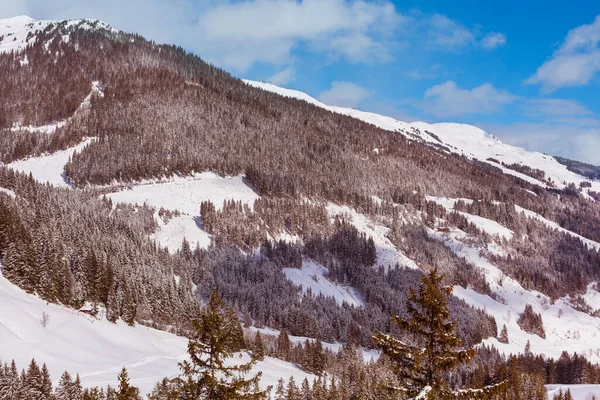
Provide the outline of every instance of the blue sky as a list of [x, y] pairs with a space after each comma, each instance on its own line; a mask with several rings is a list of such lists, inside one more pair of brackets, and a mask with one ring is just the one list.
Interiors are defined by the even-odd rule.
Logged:
[[172, 0], [107, 0], [102, 2], [67, 0], [0, 0], [0, 18], [22, 14], [38, 19], [99, 18], [124, 31], [137, 32], [159, 42], [178, 44], [240, 77], [269, 81], [282, 86], [303, 91], [330, 104], [348, 106], [392, 116], [402, 120], [451, 121], [478, 125], [507, 142], [532, 149], [600, 164], [600, 101], [596, 100], [600, 81], [600, 2], [575, 0], [569, 2], [550, 0], [487, 2], [483, 1], [305, 0]]

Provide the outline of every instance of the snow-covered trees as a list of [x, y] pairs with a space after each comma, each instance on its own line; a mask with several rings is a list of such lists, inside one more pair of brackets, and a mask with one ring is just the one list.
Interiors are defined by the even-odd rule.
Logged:
[[523, 312], [518, 316], [517, 323], [523, 331], [540, 336], [540, 337], [545, 338], [545, 332], [543, 323], [541, 315], [539, 313], [535, 313], [531, 305], [527, 304]]
[[468, 389], [452, 392], [447, 383], [445, 373], [459, 364], [469, 362], [475, 355], [475, 349], [455, 350], [461, 345], [461, 341], [454, 333], [455, 321], [450, 320], [450, 314], [447, 308], [447, 298], [452, 292], [452, 287], [441, 287], [442, 277], [436, 269], [432, 269], [422, 280], [417, 292], [411, 288], [407, 304], [409, 319], [404, 319], [394, 315], [393, 320], [400, 330], [410, 333], [415, 339], [414, 346], [380, 332], [375, 335], [374, 342], [393, 363], [400, 382], [397, 391], [408, 393], [408, 396], [422, 399], [485, 398], [501, 390], [504, 384], [480, 389]]

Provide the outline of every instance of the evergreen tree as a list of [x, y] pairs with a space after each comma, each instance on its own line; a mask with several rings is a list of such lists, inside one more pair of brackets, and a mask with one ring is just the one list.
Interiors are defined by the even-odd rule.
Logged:
[[20, 392], [21, 382], [17, 367], [15, 361], [13, 360], [10, 366], [6, 365], [5, 364], [3, 377], [0, 381], [0, 399], [17, 399]]
[[285, 329], [282, 329], [278, 337], [277, 342], [277, 357], [285, 361], [290, 361], [290, 356], [291, 342], [287, 333]]
[[285, 400], [286, 398], [286, 392], [285, 383], [283, 379], [284, 378], [280, 378], [276, 387], [274, 400]]
[[417, 293], [411, 287], [407, 305], [407, 312], [410, 318], [406, 320], [396, 315], [392, 319], [400, 330], [414, 335], [419, 342], [415, 345], [410, 345], [378, 331], [374, 337], [375, 343], [392, 362], [403, 389], [410, 397], [421, 396], [421, 398], [434, 399], [466, 398], [470, 399], [485, 398], [503, 389], [503, 384], [485, 388], [481, 390], [464, 390], [452, 393], [445, 378], [445, 373], [459, 364], [470, 361], [475, 355], [475, 349], [456, 350], [462, 344], [454, 332], [456, 322], [451, 320], [447, 305], [447, 299], [453, 288], [441, 286], [443, 276], [433, 269], [423, 277]]
[[136, 400], [141, 399], [139, 394], [139, 390], [135, 387], [131, 386], [129, 383], [129, 379], [128, 372], [124, 366], [118, 376], [119, 385], [117, 393], [116, 400]]
[[503, 325], [501, 332], [498, 338], [499, 343], [503, 343], [508, 344], [509, 342], [508, 334], [506, 325]]
[[203, 312], [199, 320], [193, 321], [198, 337], [188, 342], [188, 351], [191, 362], [185, 361], [179, 364], [186, 379], [182, 388], [182, 392], [191, 399], [231, 400], [240, 399], [266, 399], [266, 392], [254, 392], [254, 387], [260, 378], [261, 372], [249, 379], [244, 379], [244, 375], [248, 373], [257, 360], [253, 359], [249, 362], [239, 364], [229, 367], [225, 365], [225, 360], [233, 356], [232, 346], [232, 340], [237, 340], [231, 331], [234, 327], [227, 320], [227, 310], [216, 291], [212, 291], [209, 306]]
[[52, 400], [52, 394], [53, 390], [52, 381], [46, 364], [43, 364], [41, 372], [40, 390], [42, 395], [40, 398], [42, 400]]
[[256, 360], [263, 361], [265, 356], [264, 352], [264, 348], [262, 340], [262, 338], [259, 331], [257, 331], [254, 340], [253, 352], [253, 356]]

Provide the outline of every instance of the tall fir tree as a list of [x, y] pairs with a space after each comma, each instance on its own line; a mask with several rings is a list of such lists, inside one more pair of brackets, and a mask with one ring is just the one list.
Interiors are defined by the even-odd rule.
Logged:
[[256, 391], [254, 387], [261, 377], [261, 372], [248, 379], [244, 379], [256, 361], [253, 357], [249, 363], [238, 363], [232, 366], [227, 366], [225, 361], [235, 355], [232, 349], [237, 345], [231, 341], [237, 341], [236, 328], [228, 319], [228, 310], [219, 297], [216, 291], [212, 291], [210, 302], [199, 319], [192, 321], [197, 333], [197, 338], [188, 342], [188, 350], [190, 361], [180, 362], [180, 367], [185, 378], [182, 388], [183, 398], [196, 399], [226, 400], [247, 399], [258, 400], [267, 398], [266, 391]]
[[404, 319], [396, 315], [392, 316], [392, 320], [402, 332], [411, 333], [417, 342], [414, 346], [380, 332], [375, 333], [374, 342], [391, 361], [401, 384], [400, 391], [404, 391], [410, 397], [418, 396], [423, 399], [440, 400], [461, 398], [466, 399], [484, 399], [503, 390], [504, 383], [480, 389], [464, 390], [452, 392], [445, 378], [445, 374], [459, 364], [469, 362], [475, 355], [475, 349], [457, 350], [463, 344], [454, 332], [456, 322], [450, 319], [450, 314], [447, 307], [447, 298], [452, 292], [452, 286], [442, 286], [443, 277], [437, 269], [433, 269], [424, 276], [417, 292], [411, 287], [406, 307], [410, 319]]
[[127, 371], [124, 366], [118, 376], [119, 385], [118, 390], [116, 394], [116, 400], [142, 400], [139, 394], [139, 390], [135, 387], [130, 385], [129, 380], [129, 376]]

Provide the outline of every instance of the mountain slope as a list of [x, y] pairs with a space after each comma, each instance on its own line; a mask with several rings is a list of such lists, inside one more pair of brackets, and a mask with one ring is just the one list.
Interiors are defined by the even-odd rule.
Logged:
[[[432, 145], [444, 147], [447, 151], [463, 155], [501, 168], [504, 173], [516, 176], [536, 185], [547, 186], [546, 182], [505, 167], [489, 159], [495, 159], [508, 165], [519, 164], [544, 171], [547, 178], [551, 179], [557, 188], [562, 188], [568, 183], [574, 183], [578, 185], [582, 182], [588, 181], [588, 178], [570, 171], [553, 157], [542, 153], [529, 151], [521, 148], [503, 143], [499, 139], [475, 126], [452, 123], [441, 123], [431, 124], [424, 122], [416, 122], [408, 123], [400, 121], [394, 118], [354, 109], [327, 105], [299, 91], [282, 88], [268, 83], [248, 80], [243, 81], [249, 85], [284, 96], [305, 101], [333, 112], [359, 119], [383, 129], [400, 133], [409, 139], [416, 140]], [[592, 182], [592, 190], [600, 192], [600, 182]]]

